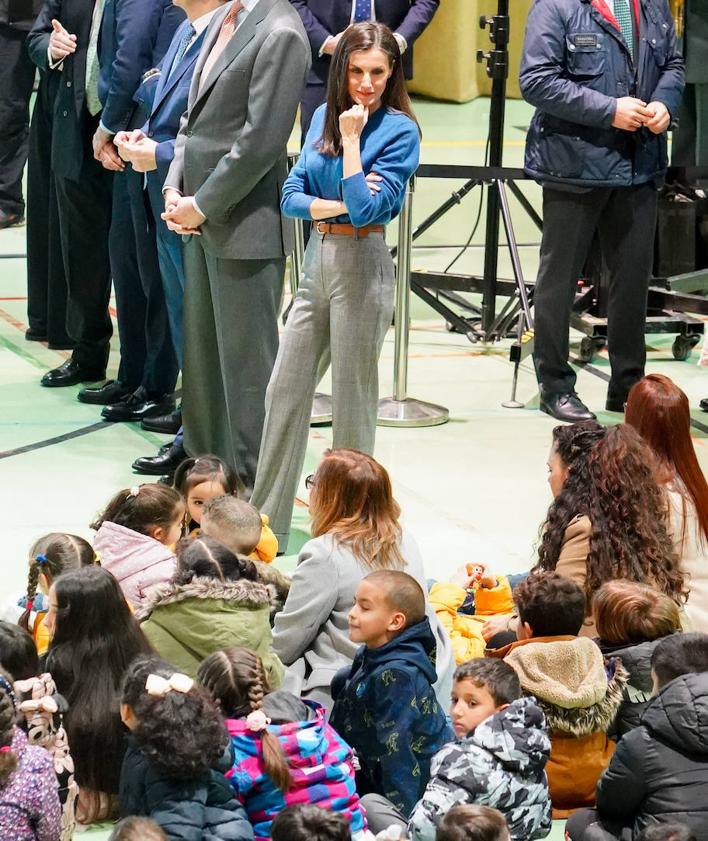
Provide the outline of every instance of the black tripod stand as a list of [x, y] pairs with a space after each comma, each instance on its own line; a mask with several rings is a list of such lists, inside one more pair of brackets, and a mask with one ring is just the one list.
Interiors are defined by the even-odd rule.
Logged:
[[[414, 240], [468, 195], [474, 188], [485, 186], [487, 199], [484, 270], [482, 278], [469, 277], [467, 284], [461, 281], [462, 276], [454, 274], [454, 291], [449, 283], [435, 281], [442, 276], [438, 273], [413, 273], [412, 290], [444, 317], [453, 328], [466, 334], [471, 341], [494, 341], [507, 336], [515, 324], [518, 337], [532, 328], [529, 295], [524, 279], [508, 201], [507, 186], [539, 228], [542, 221], [522, 192], [502, 169], [506, 87], [509, 67], [508, 52], [510, 27], [509, 0], [498, 0], [497, 14], [480, 18], [480, 28], [488, 28], [493, 48], [489, 52], [479, 51], [477, 57], [478, 62], [487, 61], [486, 71], [492, 82], [489, 122], [489, 166], [474, 168], [475, 174], [442, 205], [413, 230]], [[500, 216], [504, 227], [515, 283], [512, 295], [497, 314], [498, 271]], [[482, 309], [475, 308], [456, 291], [482, 292]], [[473, 317], [462, 317], [444, 304], [443, 300], [473, 313]], [[434, 176], [446, 167], [423, 167], [418, 172]], [[524, 177], [523, 172], [513, 172], [515, 177]], [[436, 289], [436, 295], [430, 293], [430, 288]]]

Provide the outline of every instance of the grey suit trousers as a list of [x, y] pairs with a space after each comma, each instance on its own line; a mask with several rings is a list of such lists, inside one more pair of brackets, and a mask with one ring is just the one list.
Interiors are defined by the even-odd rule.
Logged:
[[233, 260], [217, 258], [205, 251], [200, 237], [192, 236], [184, 245], [185, 285], [184, 308], [183, 420], [186, 451], [192, 456], [213, 452], [238, 472], [247, 488], [253, 488], [263, 427], [265, 393], [278, 350], [277, 318], [282, 300], [285, 258], [265, 260]]
[[374, 448], [378, 394], [378, 359], [393, 313], [394, 267], [382, 233], [374, 233], [363, 239], [318, 234], [313, 231], [307, 246], [303, 268], [304, 277], [287, 322], [266, 397], [266, 418], [252, 503], [266, 514], [283, 550], [287, 547], [295, 495], [305, 459], [312, 403], [318, 379], [327, 369], [326, 363], [331, 355], [333, 422], [333, 446], [353, 448], [372, 454]]

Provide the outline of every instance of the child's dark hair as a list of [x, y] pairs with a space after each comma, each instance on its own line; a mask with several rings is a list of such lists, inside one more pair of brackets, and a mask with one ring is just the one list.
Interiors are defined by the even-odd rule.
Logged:
[[219, 482], [224, 489], [224, 495], [231, 495], [242, 497], [245, 492], [245, 486], [236, 472], [225, 462], [217, 456], [212, 454], [208, 454], [195, 457], [190, 457], [181, 462], [174, 474], [173, 487], [179, 491], [186, 500], [191, 490], [198, 485], [207, 482]]
[[518, 612], [520, 621], [528, 624], [532, 628], [534, 637], [573, 635], [578, 634], [584, 622], [586, 609], [586, 595], [577, 583], [554, 572], [535, 571], [514, 588], [514, 599]]
[[522, 694], [519, 678], [513, 668], [501, 659], [481, 657], [470, 660], [458, 666], [453, 676], [453, 682], [468, 680], [478, 687], [487, 689], [497, 706], [502, 706], [520, 698]]
[[151, 528], [159, 526], [165, 527], [173, 524], [184, 505], [181, 495], [174, 488], [158, 483], [148, 483], [131, 488], [121, 490], [113, 497], [104, 510], [91, 525], [92, 529], [97, 530], [106, 522], [111, 522], [149, 537]]
[[167, 836], [163, 830], [156, 822], [149, 818], [132, 816], [123, 819], [116, 825], [110, 836], [109, 841], [168, 841]]
[[272, 824], [271, 831], [272, 841], [350, 841], [351, 835], [348, 821], [342, 814], [333, 812], [313, 804], [300, 804], [286, 808], [278, 814]]
[[131, 708], [137, 720], [133, 735], [144, 755], [170, 778], [191, 781], [203, 777], [218, 762], [228, 741], [228, 736], [217, 707], [204, 689], [195, 682], [187, 693], [171, 689], [163, 695], [150, 695], [146, 688], [148, 677], [152, 674], [169, 681], [175, 673], [174, 668], [157, 656], [137, 657], [128, 669], [123, 683], [122, 702]]
[[15, 732], [15, 724], [17, 716], [17, 701], [12, 684], [12, 677], [5, 672], [0, 672], [0, 787], [4, 786], [11, 775], [16, 769], [18, 762], [16, 754], [10, 750], [3, 750], [11, 746]]
[[684, 824], [676, 822], [653, 824], [644, 829], [635, 837], [636, 841], [696, 841], [696, 837], [692, 829]]
[[30, 559], [27, 589], [27, 607], [17, 623], [23, 628], [29, 631], [29, 621], [37, 591], [40, 573], [45, 576], [49, 587], [60, 574], [66, 571], [95, 563], [95, 553], [89, 542], [79, 536], [63, 533], [50, 533], [40, 538], [32, 545], [29, 555]]
[[607, 582], [595, 593], [592, 604], [593, 614], [598, 635], [603, 642], [615, 644], [636, 643], [658, 639], [680, 630], [681, 626], [679, 607], [674, 600], [646, 584], [619, 579]]
[[422, 588], [415, 578], [400, 570], [381, 569], [370, 573], [363, 579], [381, 589], [387, 603], [391, 608], [404, 614], [406, 618], [406, 627], [409, 627], [425, 619], [425, 594]]
[[[217, 703], [226, 718], [246, 718], [250, 713], [262, 709], [263, 700], [270, 690], [267, 676], [260, 657], [250, 649], [235, 646], [212, 654], [203, 660], [198, 669], [197, 678]], [[273, 733], [266, 729], [260, 732], [264, 769], [278, 789], [285, 793], [291, 788], [292, 781], [288, 764], [278, 739]]]
[[508, 841], [509, 837], [508, 827], [505, 818], [498, 810], [486, 806], [467, 804], [459, 804], [451, 808], [445, 815], [439, 825], [436, 834], [436, 841]]
[[[206, 503], [202, 510], [202, 532], [207, 533], [224, 544], [236, 554], [247, 555], [254, 551], [261, 538], [262, 526], [262, 521], [260, 513], [257, 508], [244, 500], [233, 496], [223, 496], [213, 498]], [[204, 520], [209, 523], [205, 529]]]
[[9, 673], [15, 681], [24, 680], [34, 677], [39, 674], [39, 660], [35, 643], [28, 631], [9, 622], [0, 621], [0, 668], [4, 671]]
[[708, 671], [708, 634], [694, 632], [668, 635], [658, 643], [651, 656], [651, 667], [657, 677], [659, 688], [680, 676], [693, 673], [700, 673]]
[[178, 584], [187, 584], [197, 577], [215, 578], [223, 582], [243, 579], [258, 581], [258, 574], [255, 564], [245, 556], [238, 556], [218, 541], [209, 537], [201, 536], [194, 539], [182, 539], [176, 548], [177, 564], [173, 580]]

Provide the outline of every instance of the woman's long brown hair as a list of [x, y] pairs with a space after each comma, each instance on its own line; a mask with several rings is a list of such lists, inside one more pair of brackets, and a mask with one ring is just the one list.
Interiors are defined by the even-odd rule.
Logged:
[[[701, 533], [708, 541], [708, 484], [698, 461], [690, 433], [690, 407], [686, 394], [668, 377], [658, 374], [651, 374], [646, 376], [631, 389], [626, 407], [625, 422], [636, 429], [653, 450], [659, 462], [659, 481], [665, 484], [675, 483], [693, 501]], [[680, 539], [685, 540], [686, 508], [684, 500], [684, 533]]]
[[353, 52], [378, 49], [386, 54], [392, 73], [388, 81], [381, 100], [381, 107], [395, 110], [406, 115], [417, 123], [406, 87], [399, 46], [392, 32], [386, 25], [375, 22], [364, 22], [351, 25], [343, 33], [332, 58], [328, 79], [326, 112], [322, 136], [318, 144], [319, 151], [328, 156], [339, 156], [342, 151], [342, 143], [339, 121], [340, 114], [352, 107], [353, 103], [348, 91], [348, 75], [350, 59]]
[[313, 538], [329, 533], [339, 542], [347, 545], [358, 559], [371, 570], [388, 568], [402, 569], [405, 563], [399, 548], [401, 529], [399, 522], [400, 508], [394, 498], [388, 473], [374, 458], [357, 450], [342, 448], [327, 451], [316, 473], [310, 501]]

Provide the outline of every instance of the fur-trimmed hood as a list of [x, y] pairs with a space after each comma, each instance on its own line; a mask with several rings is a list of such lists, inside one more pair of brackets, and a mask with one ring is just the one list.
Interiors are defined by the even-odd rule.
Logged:
[[145, 597], [144, 601], [136, 615], [139, 621], [143, 621], [157, 608], [165, 605], [178, 603], [188, 599], [219, 600], [247, 607], [256, 608], [271, 604], [271, 597], [268, 587], [261, 582], [244, 579], [223, 582], [218, 579], [203, 577], [196, 577], [188, 584], [178, 584], [174, 582], [167, 582], [151, 587]]
[[597, 732], [607, 733], [618, 711], [629, 675], [619, 659], [615, 658], [605, 661], [598, 647], [588, 638], [580, 637], [574, 640], [532, 644], [521, 647], [511, 652], [506, 660], [515, 670], [525, 693], [533, 696], [544, 713], [551, 732], [579, 738]]

